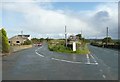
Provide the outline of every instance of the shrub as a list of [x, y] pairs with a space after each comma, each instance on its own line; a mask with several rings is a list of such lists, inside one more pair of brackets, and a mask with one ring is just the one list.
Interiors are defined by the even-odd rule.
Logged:
[[33, 43], [28, 39], [25, 41], [24, 41], [23, 45], [29, 45]]
[[10, 49], [10, 46], [8, 42], [8, 39], [6, 31], [2, 28], [0, 32], [2, 33], [0, 33], [2, 36], [2, 53], [8, 53]]

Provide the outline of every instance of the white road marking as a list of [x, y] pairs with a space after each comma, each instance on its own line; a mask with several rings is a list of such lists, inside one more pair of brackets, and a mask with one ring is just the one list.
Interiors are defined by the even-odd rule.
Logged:
[[64, 60], [53, 58], [50, 59], [60, 61], [72, 63], [83, 63], [81, 62], [76, 62], [65, 60]]
[[[87, 63], [79, 62], [77, 62], [65, 60], [53, 58], [50, 59], [55, 60], [64, 62], [73, 63], [82, 64], [86, 64], [97, 65], [99, 63], [90, 63], [90, 59], [88, 55], [89, 54], [86, 55], [87, 59]], [[38, 52], [39, 49], [43, 47], [39, 47], [39, 48], [35, 50], [35, 53], [41, 57], [45, 57], [46, 56], [42, 55], [39, 53]]]
[[91, 53], [90, 55], [93, 59], [96, 64], [97, 62], [93, 55]]
[[102, 74], [103, 78], [107, 78], [105, 77], [107, 76], [103, 75]]
[[[106, 77], [103, 73], [102, 77], [105, 79]], [[100, 69], [99, 71], [102, 72], [104, 71]]]
[[93, 65], [98, 65], [98, 63], [86, 63], [84, 64]]
[[45, 57], [37, 52], [36, 53], [36, 54], [42, 57]]
[[80, 62], [76, 62], [65, 60], [53, 58], [50, 59], [60, 61], [71, 63], [73, 63], [84, 64], [97, 65], [99, 63], [86, 63]]
[[44, 56], [38, 53], [38, 50], [43, 47], [39, 47], [39, 48], [35, 50], [35, 53], [40, 56], [43, 57], [44, 57]]
[[90, 64], [90, 59], [88, 54], [86, 55], [87, 59], [87, 64]]

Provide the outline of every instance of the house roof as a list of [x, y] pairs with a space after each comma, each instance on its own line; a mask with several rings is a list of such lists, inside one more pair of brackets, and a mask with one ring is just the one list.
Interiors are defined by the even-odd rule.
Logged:
[[17, 35], [19, 36], [30, 37], [30, 35]]

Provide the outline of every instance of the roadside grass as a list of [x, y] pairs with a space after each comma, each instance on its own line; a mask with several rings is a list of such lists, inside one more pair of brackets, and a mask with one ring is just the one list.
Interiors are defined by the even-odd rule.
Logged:
[[51, 52], [52, 51], [63, 53], [76, 54], [88, 54], [89, 52], [89, 50], [86, 43], [81, 45], [76, 51], [72, 51], [72, 49], [67, 47], [65, 47], [64, 42], [64, 40], [51, 40], [53, 41], [49, 41], [48, 44], [48, 48]]
[[82, 46], [78, 49], [77, 49], [76, 53], [81, 54], [89, 54], [90, 52], [87, 46], [87, 44], [85, 44]]

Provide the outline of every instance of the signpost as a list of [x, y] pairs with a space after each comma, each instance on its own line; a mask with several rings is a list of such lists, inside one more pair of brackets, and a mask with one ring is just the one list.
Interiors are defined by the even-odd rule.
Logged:
[[73, 42], [73, 51], [76, 51], [76, 42]]

